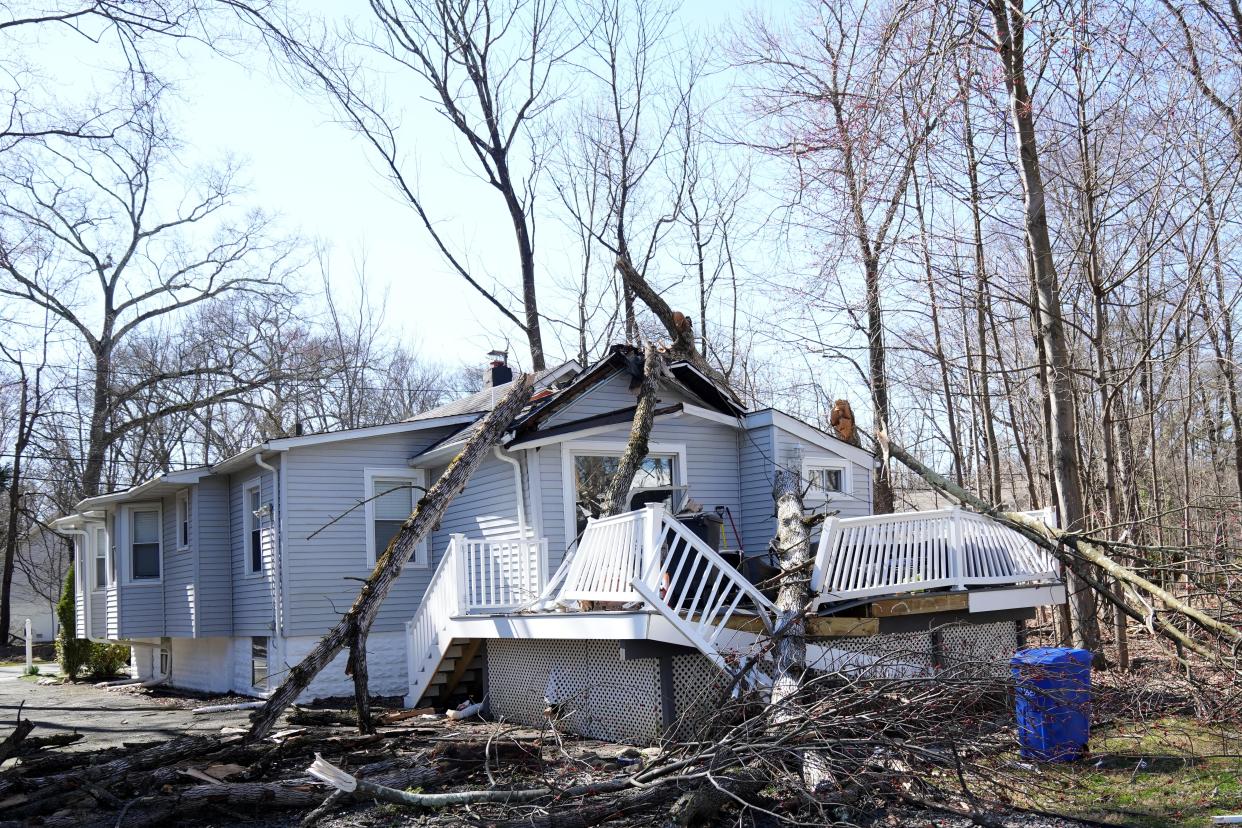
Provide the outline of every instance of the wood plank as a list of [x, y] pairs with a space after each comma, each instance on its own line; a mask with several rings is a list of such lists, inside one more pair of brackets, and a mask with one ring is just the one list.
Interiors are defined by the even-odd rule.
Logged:
[[[818, 617], [814, 616], [807, 619], [807, 635], [812, 638], [835, 637], [859, 637], [875, 635], [879, 633], [879, 620], [875, 618], [841, 617]], [[740, 615], [734, 614], [728, 618], [725, 626], [731, 629], [752, 633], [758, 635], [763, 633], [762, 621], [755, 615]]]
[[968, 594], [964, 592], [929, 595], [916, 595], [873, 602], [870, 606], [870, 615], [874, 618], [880, 618], [968, 609]]

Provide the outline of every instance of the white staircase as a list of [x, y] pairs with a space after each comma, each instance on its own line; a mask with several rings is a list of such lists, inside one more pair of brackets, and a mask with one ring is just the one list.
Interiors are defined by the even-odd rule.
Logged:
[[651, 504], [640, 510], [590, 521], [571, 560], [562, 567], [553, 583], [563, 579], [558, 594], [559, 600], [585, 600], [626, 604], [640, 601], [654, 609], [701, 652], [723, 670], [732, 673], [762, 633], [771, 633], [775, 611], [768, 599], [704, 541], [667, 513], [661, 504]]
[[[469, 641], [455, 640], [453, 632], [456, 618], [472, 612], [507, 612], [529, 603], [542, 591], [546, 575], [546, 540], [471, 540], [460, 534], [454, 534], [430, 581], [416, 614], [406, 625], [408, 692], [405, 701], [407, 707], [415, 707], [424, 696], [450, 692], [459, 683], [472, 677], [469, 669], [477, 650]], [[465, 663], [461, 663], [462, 653], [468, 653]]]

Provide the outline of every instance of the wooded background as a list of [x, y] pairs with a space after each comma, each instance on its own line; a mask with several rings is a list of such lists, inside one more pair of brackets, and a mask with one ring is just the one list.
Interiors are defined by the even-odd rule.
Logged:
[[[377, 168], [377, 187], [409, 206], [410, 233], [437, 250], [453, 278], [465, 279], [521, 369], [595, 359], [612, 343], [665, 336], [614, 268], [621, 256], [693, 322], [699, 350], [752, 405], [776, 405], [822, 425], [836, 398], [848, 397], [869, 433], [884, 433], [987, 501], [1023, 509], [1057, 505], [1063, 524], [1135, 549], [1131, 563], [1162, 583], [1207, 591], [1233, 611], [1242, 507], [1242, 419], [1237, 362], [1242, 154], [1242, 11], [1230, 0], [1009, 3], [950, 0], [799, 2], [690, 21], [676, 5], [640, 0], [372, 0], [338, 21], [296, 7], [225, 0], [82, 1], [0, 10], [0, 322], [0, 464], [5, 480], [3, 624], [15, 571], [31, 570], [53, 599], [67, 560], [41, 528], [83, 496], [126, 486], [163, 471], [216, 461], [266, 437], [395, 421], [481, 386], [481, 365], [441, 365], [385, 333], [386, 304], [363, 265], [347, 276], [332, 272], [322, 241], [297, 238], [247, 198], [236, 162], [191, 171], [179, 162], [187, 142], [168, 106], [179, 94], [157, 70], [190, 48], [269, 57], [262, 70], [329, 107]], [[442, 212], [443, 193], [418, 187], [419, 134], [388, 90], [397, 86], [429, 100], [449, 126], [464, 166], [483, 181], [508, 220], [491, 240], [514, 255], [503, 276], [482, 270]], [[36, 48], [41, 31], [66, 29], [117, 58], [72, 96], [46, 83]], [[875, 494], [876, 510], [926, 507], [933, 500], [923, 483], [883, 460]]]

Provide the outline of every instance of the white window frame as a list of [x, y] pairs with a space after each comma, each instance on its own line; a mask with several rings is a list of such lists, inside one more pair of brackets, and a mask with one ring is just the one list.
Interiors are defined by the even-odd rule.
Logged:
[[[265, 519], [255, 514], [255, 510], [251, 508], [251, 494], [257, 492], [260, 512], [263, 508], [262, 491], [262, 480], [259, 475], [242, 484], [243, 547], [243, 575], [248, 578], [259, 578], [265, 575], [267, 567], [263, 550], [264, 534], [266, 530]], [[259, 533], [259, 569], [253, 569], [250, 544], [252, 535], [256, 529]]]
[[[163, 584], [163, 558], [166, 544], [164, 536], [163, 505], [157, 501], [152, 502], [127, 504], [122, 507], [120, 524], [121, 538], [120, 547], [126, 552], [121, 557], [122, 561], [123, 581], [126, 585], [152, 585]], [[139, 511], [154, 511], [157, 515], [157, 526], [159, 530], [159, 576], [155, 578], [133, 578], [133, 513]]]
[[190, 550], [192, 533], [189, 490], [178, 493], [176, 497], [176, 546], [179, 552], [184, 552]]
[[[853, 500], [853, 463], [848, 459], [823, 455], [807, 455], [803, 457], [801, 473], [804, 484], [808, 485], [806, 501], [813, 503], [823, 503], [833, 500]], [[842, 492], [825, 492], [816, 487], [810, 487], [811, 470], [841, 470]]]
[[[101, 593], [113, 583], [113, 575], [108, 558], [106, 531], [102, 548], [100, 544], [99, 534], [101, 527], [91, 526], [85, 530], [89, 536], [85, 545], [90, 549], [90, 572], [89, 581], [91, 593]], [[100, 585], [97, 578], [97, 568], [101, 557], [104, 563], [104, 583]]]
[[[427, 470], [404, 467], [370, 467], [363, 470], [363, 483], [365, 547], [366, 551], [365, 565], [369, 568], [373, 568], [377, 559], [378, 551], [375, 547], [374, 528], [374, 501], [375, 493], [374, 484], [377, 479], [391, 479], [409, 481], [415, 486], [427, 488]], [[423, 569], [430, 568], [430, 558], [427, 537], [417, 545], [414, 556], [406, 566]], [[412, 493], [412, 502], [416, 504], [424, 493], [416, 489]]]
[[[577, 496], [575, 481], [575, 456], [623, 455], [627, 444], [627, 439], [611, 440], [577, 440], [563, 443], [561, 448], [562, 466], [562, 492], [565, 521], [564, 527], [566, 548], [575, 539], [577, 522], [575, 507]], [[674, 470], [673, 486], [687, 487], [689, 479], [686, 443], [649, 442], [647, 455], [670, 455], [676, 457], [677, 464]], [[683, 488], [687, 493], [689, 488]]]

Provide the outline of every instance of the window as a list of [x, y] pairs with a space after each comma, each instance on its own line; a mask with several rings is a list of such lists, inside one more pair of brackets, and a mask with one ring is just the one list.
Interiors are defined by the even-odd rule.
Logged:
[[851, 492], [850, 463], [844, 459], [824, 457], [811, 457], [803, 461], [803, 479], [808, 487], [808, 499], [819, 499], [849, 497]]
[[263, 567], [261, 493], [258, 481], [245, 488], [243, 495], [245, 526], [246, 530], [245, 535], [247, 571], [252, 574], [262, 573]]
[[[372, 567], [399, 531], [405, 520], [409, 518], [421, 494], [425, 481], [424, 473], [420, 470], [400, 469], [366, 469], [365, 474], [367, 565]], [[419, 544], [411, 557], [411, 563], [424, 567], [427, 562], [426, 546], [424, 542]]]
[[187, 550], [190, 545], [190, 505], [188, 492], [180, 492], [177, 497], [176, 502], [178, 545], [180, 550]]
[[252, 686], [256, 688], [266, 688], [268, 673], [268, 637], [251, 637]]
[[169, 676], [171, 655], [169, 649], [165, 647], [161, 647], [159, 651], [159, 675], [166, 678]]
[[[609, 484], [619, 465], [620, 453], [591, 452], [573, 453], [574, 508], [577, 535], [585, 529], [588, 518], [601, 516], [604, 507], [603, 497]], [[680, 492], [682, 487], [678, 485], [678, 456], [674, 454], [652, 454], [645, 458], [634, 479], [629, 494], [628, 509], [638, 509], [649, 503], [663, 502], [672, 512], [680, 508]]]
[[160, 511], [156, 508], [137, 508], [130, 511], [131, 553], [131, 579], [136, 580], [159, 580], [161, 572]]
[[102, 591], [110, 582], [108, 560], [108, 551], [106, 533], [101, 529], [95, 529], [93, 535], [93, 589]]

